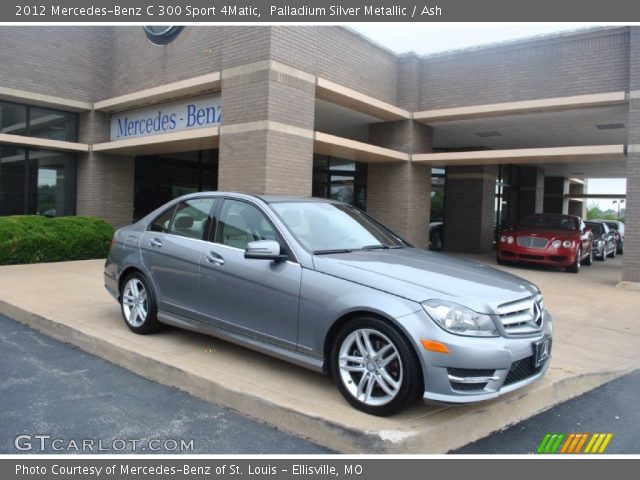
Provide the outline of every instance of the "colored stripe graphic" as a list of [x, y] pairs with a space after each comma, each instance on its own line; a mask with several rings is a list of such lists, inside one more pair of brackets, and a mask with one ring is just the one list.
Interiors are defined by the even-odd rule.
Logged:
[[[596, 433], [592, 434], [584, 432], [580, 433], [573, 432], [568, 434], [550, 432], [545, 435], [537, 448], [536, 453], [541, 454], [553, 454], [557, 453], [564, 454], [603, 454], [613, 437], [613, 433]], [[582, 450], [586, 442], [586, 449]]]

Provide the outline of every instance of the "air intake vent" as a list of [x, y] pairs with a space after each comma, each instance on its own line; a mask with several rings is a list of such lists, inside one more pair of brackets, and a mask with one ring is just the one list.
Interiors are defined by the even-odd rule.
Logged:
[[625, 129], [625, 125], [622, 123], [612, 123], [610, 124], [596, 124], [596, 127], [600, 130]]

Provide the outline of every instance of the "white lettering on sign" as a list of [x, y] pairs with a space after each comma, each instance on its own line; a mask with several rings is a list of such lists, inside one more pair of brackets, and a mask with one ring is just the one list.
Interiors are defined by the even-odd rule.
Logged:
[[185, 99], [124, 112], [116, 113], [111, 116], [110, 137], [112, 141], [140, 137], [207, 127], [218, 126], [221, 120], [220, 94]]

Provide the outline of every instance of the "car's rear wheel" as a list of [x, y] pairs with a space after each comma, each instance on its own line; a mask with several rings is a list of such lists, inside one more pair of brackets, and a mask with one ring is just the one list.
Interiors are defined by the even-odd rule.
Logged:
[[374, 317], [360, 317], [349, 322], [340, 330], [333, 345], [331, 357], [331, 366], [333, 375], [339, 390], [348, 402], [361, 411], [378, 416], [388, 416], [405, 409], [417, 399], [423, 391], [421, 369], [415, 353], [405, 337], [385, 321]]
[[581, 265], [582, 250], [579, 246], [576, 256], [576, 258], [573, 264], [565, 268], [567, 272], [573, 273], [577, 273], [580, 271]]
[[121, 311], [126, 324], [133, 332], [140, 334], [148, 334], [160, 330], [161, 326], [157, 318], [157, 306], [154, 293], [145, 277], [141, 273], [135, 272], [127, 276], [123, 284], [120, 295]]

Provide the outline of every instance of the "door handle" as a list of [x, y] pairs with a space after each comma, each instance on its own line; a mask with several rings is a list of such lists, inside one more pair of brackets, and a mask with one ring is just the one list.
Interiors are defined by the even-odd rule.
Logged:
[[158, 247], [158, 248], [162, 247], [162, 241], [158, 238], [153, 238], [149, 241], [149, 245], [153, 247]]
[[206, 260], [210, 263], [212, 263], [216, 265], [224, 265], [225, 262], [222, 256], [214, 252], [209, 252], [206, 256]]

